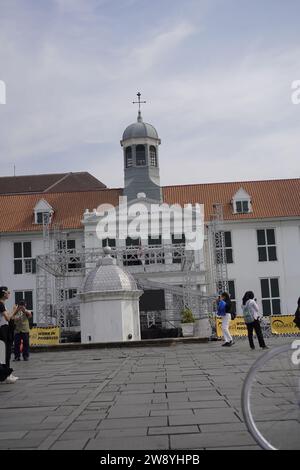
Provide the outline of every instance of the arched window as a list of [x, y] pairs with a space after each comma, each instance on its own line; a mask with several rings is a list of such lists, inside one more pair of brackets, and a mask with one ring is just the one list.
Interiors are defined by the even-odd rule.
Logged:
[[132, 149], [129, 145], [129, 147], [126, 147], [125, 153], [126, 163], [126, 168], [131, 167], [133, 164], [132, 153]]
[[137, 145], [136, 148], [136, 165], [138, 166], [142, 166], [146, 165], [146, 159], [145, 150], [145, 146], [143, 145]]
[[157, 159], [156, 148], [154, 146], [150, 146], [150, 166], [157, 167]]

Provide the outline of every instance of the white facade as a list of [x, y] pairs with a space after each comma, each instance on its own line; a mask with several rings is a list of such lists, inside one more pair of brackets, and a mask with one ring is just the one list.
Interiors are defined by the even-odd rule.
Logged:
[[[30, 260], [35, 260], [37, 256], [44, 255], [44, 245], [42, 232], [17, 232], [15, 233], [9, 233], [1, 234], [0, 241], [0, 284], [8, 287], [11, 293], [10, 299], [7, 302], [8, 309], [12, 309], [15, 302], [15, 294], [23, 292], [24, 294], [32, 292], [32, 300], [33, 322], [36, 322], [36, 275], [34, 265]], [[84, 241], [84, 235], [83, 230], [70, 230], [65, 232], [64, 237], [66, 239], [75, 241], [75, 249], [82, 252]], [[29, 258], [22, 256], [22, 258], [15, 258], [14, 247], [16, 243], [27, 243], [31, 243], [31, 257]], [[82, 283], [82, 278], [76, 277], [70, 277], [67, 281], [65, 288], [79, 290]], [[21, 261], [22, 268], [22, 272], [15, 275], [15, 260]], [[52, 250], [56, 249], [52, 239]]]
[[[247, 290], [253, 290], [262, 309], [261, 279], [277, 278], [279, 285], [279, 294], [282, 314], [293, 314], [296, 308], [297, 299], [300, 295], [300, 219], [266, 219], [264, 220], [246, 220], [235, 222], [224, 222], [224, 229], [231, 232], [232, 250], [233, 263], [228, 263], [228, 279], [234, 281], [236, 303], [238, 313], [243, 295]], [[36, 286], [36, 275], [31, 273], [24, 273], [24, 268], [22, 274], [14, 274], [14, 243], [31, 242], [32, 259], [39, 255], [43, 254], [43, 240], [41, 234], [33, 233], [2, 234], [0, 241], [0, 256], [1, 260], [0, 275], [0, 283], [9, 287], [12, 293], [8, 306], [11, 308], [14, 302], [14, 293], [22, 291], [33, 291], [33, 312], [35, 312]], [[277, 261], [258, 261], [257, 230], [274, 229], [275, 235]], [[169, 264], [145, 267], [145, 272], [151, 271], [151, 277], [157, 281], [166, 282], [173, 284], [182, 284], [182, 274], [179, 266], [173, 265], [170, 259]], [[86, 248], [94, 248], [99, 247], [100, 243], [95, 234], [95, 228], [86, 226], [85, 239]], [[76, 240], [76, 249], [81, 251], [83, 242], [83, 231], [70, 232], [68, 238]], [[68, 288], [79, 288], [83, 278], [69, 277]], [[140, 271], [140, 267], [133, 266], [128, 268], [131, 272]], [[203, 279], [199, 273], [199, 283], [203, 283]], [[204, 267], [201, 262], [202, 272]]]
[[[227, 263], [228, 279], [234, 282], [236, 306], [239, 313], [241, 302], [244, 292], [251, 289], [254, 293], [262, 310], [262, 302], [261, 279], [278, 279], [280, 305], [282, 314], [293, 314], [300, 294], [300, 218], [277, 218], [273, 219], [228, 221], [223, 223], [225, 231], [231, 232], [232, 252], [233, 263]], [[12, 294], [7, 306], [11, 308], [15, 301], [14, 293], [32, 291], [34, 320], [36, 322], [36, 274], [24, 272], [25, 257], [22, 261], [23, 265], [22, 274], [14, 274], [14, 243], [31, 242], [31, 259], [43, 254], [43, 239], [41, 233], [18, 233], [2, 234], [0, 240], [0, 284], [8, 287]], [[170, 257], [164, 265], [160, 264], [154, 265], [142, 266], [146, 276], [158, 282], [182, 285], [182, 273], [179, 265], [173, 264]], [[68, 239], [75, 240], [76, 250], [81, 251], [85, 248], [99, 248], [101, 241], [97, 238], [95, 230], [96, 220], [91, 221], [81, 230], [68, 231]], [[258, 255], [257, 230], [266, 230], [274, 228], [277, 261], [258, 261]], [[202, 286], [204, 282], [204, 262], [203, 253], [199, 254], [198, 265], [199, 272], [197, 282]], [[84, 278], [69, 276], [66, 288], [71, 289], [79, 289]], [[131, 272], [141, 272], [141, 266], [131, 266], [127, 268]], [[123, 239], [120, 245], [124, 245]]]
[[[241, 311], [240, 307], [242, 298], [245, 292], [249, 290], [253, 291], [262, 310], [263, 310], [262, 302], [261, 279], [278, 279], [281, 310], [281, 314], [294, 314], [297, 304], [297, 300], [300, 296], [300, 218], [290, 219], [284, 219], [245, 220], [234, 222], [224, 222], [224, 229], [231, 232], [233, 263], [227, 264], [228, 274], [228, 279], [234, 281], [237, 305], [237, 312]], [[277, 260], [271, 261], [258, 261], [258, 254], [257, 230], [266, 230], [274, 228], [276, 248], [276, 254]]]

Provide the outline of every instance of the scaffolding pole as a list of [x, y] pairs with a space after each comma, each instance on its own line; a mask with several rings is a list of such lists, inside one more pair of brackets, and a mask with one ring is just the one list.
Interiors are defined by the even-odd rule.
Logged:
[[211, 286], [212, 294], [216, 294], [218, 295], [224, 291], [228, 292], [228, 277], [226, 252], [224, 226], [223, 211], [223, 205], [217, 202], [213, 207], [214, 209], [208, 229], [208, 235], [210, 258]]
[[44, 269], [44, 264], [47, 263], [47, 257], [51, 250], [50, 230], [51, 218], [48, 213], [43, 213], [43, 252], [44, 254], [42, 258], [39, 255], [36, 259], [36, 299], [37, 321], [37, 325], [43, 325], [48, 324], [50, 318], [52, 314], [51, 308], [52, 302], [51, 303], [52, 297], [51, 279], [48, 271]]

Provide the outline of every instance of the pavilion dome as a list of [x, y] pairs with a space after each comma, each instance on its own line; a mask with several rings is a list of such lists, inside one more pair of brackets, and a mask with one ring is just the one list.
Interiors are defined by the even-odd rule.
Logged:
[[96, 268], [89, 273], [85, 279], [82, 290], [82, 293], [95, 292], [99, 293], [114, 292], [121, 292], [119, 291], [128, 292], [137, 291], [138, 289], [136, 282], [131, 274], [125, 271], [120, 267], [116, 265], [116, 260], [110, 256], [111, 248], [107, 247], [104, 250], [107, 256], [98, 261]]

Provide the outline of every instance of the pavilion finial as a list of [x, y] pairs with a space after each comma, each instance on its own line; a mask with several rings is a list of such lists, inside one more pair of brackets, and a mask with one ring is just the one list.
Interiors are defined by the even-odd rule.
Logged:
[[138, 116], [137, 120], [138, 122], [142, 122], [141, 109], [141, 105], [142, 103], [146, 103], [146, 101], [141, 101], [141, 93], [139, 92], [137, 93], [138, 101], [133, 101], [133, 104], [138, 104], [139, 107], [138, 112]]

